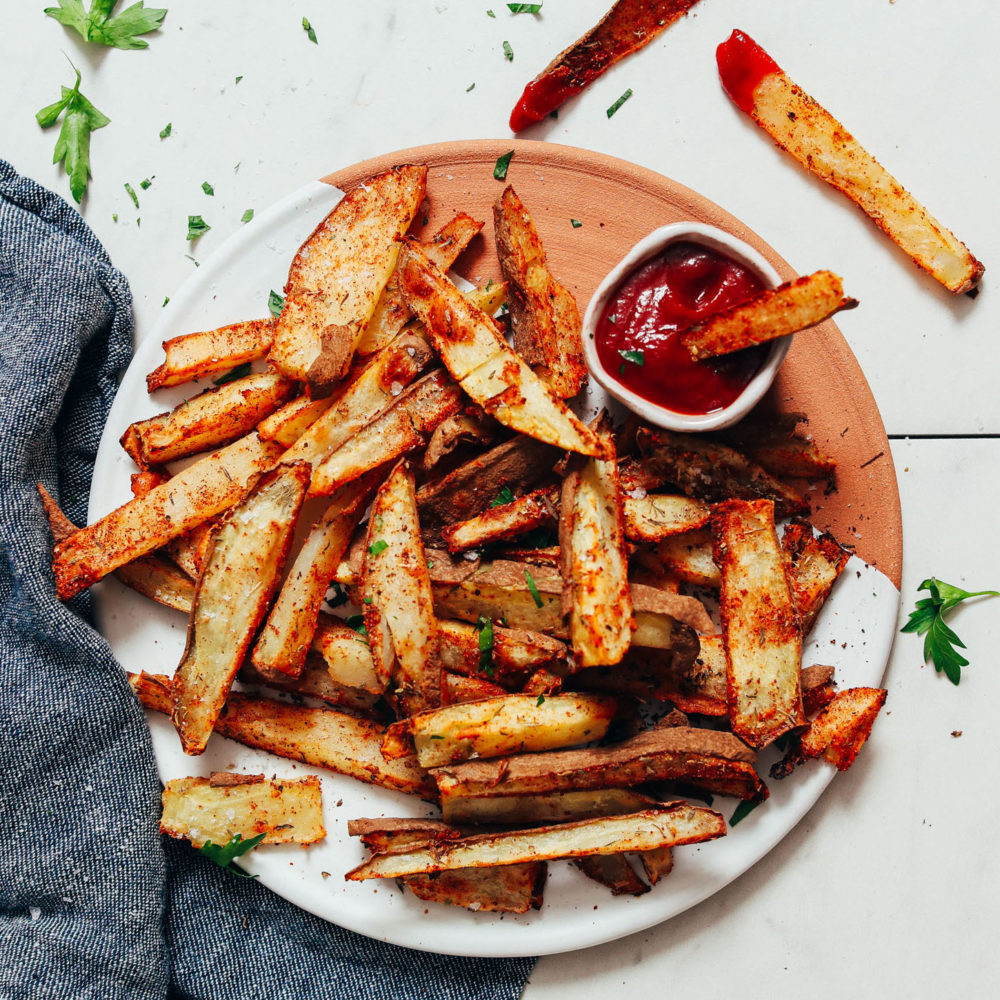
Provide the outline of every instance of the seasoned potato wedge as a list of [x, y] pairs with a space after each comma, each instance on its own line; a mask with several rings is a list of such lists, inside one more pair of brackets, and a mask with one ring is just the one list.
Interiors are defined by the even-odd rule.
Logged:
[[398, 237], [406, 232], [426, 192], [426, 166], [404, 164], [377, 175], [350, 190], [298, 251], [289, 271], [284, 308], [276, 322], [269, 360], [284, 375], [310, 384], [314, 396], [328, 395], [334, 385], [346, 375], [358, 343], [398, 259]]
[[256, 434], [251, 434], [219, 451], [205, 456], [141, 498], [135, 498], [97, 522], [84, 528], [55, 547], [53, 565], [58, 597], [67, 600], [120, 566], [150, 552], [186, 531], [224, 511], [241, 500], [251, 482], [277, 458], [281, 449], [272, 442], [262, 442]]
[[497, 250], [501, 271], [509, 287], [509, 305], [515, 349], [540, 377], [561, 397], [566, 398], [576, 395], [588, 378], [581, 336], [581, 320], [576, 301], [568, 289], [557, 281], [548, 269], [546, 255], [532, 218], [512, 187], [508, 185], [495, 203], [493, 211]]
[[382, 877], [388, 878], [460, 868], [515, 864], [535, 861], [644, 850], [706, 841], [724, 835], [726, 831], [724, 818], [711, 810], [682, 803], [673, 804], [618, 817], [604, 817], [523, 831], [484, 834], [437, 843], [430, 847], [403, 849], [396, 853], [377, 854], [345, 875], [348, 881]]
[[306, 493], [310, 470], [305, 462], [267, 472], [246, 497], [219, 525], [208, 564], [198, 581], [188, 629], [187, 645], [172, 684], [173, 705], [172, 718], [186, 754], [203, 753], [237, 671], [277, 589], [292, 540], [296, 520]]
[[264, 833], [263, 844], [289, 843], [310, 844], [323, 839], [326, 834], [322, 813], [320, 780], [313, 776], [297, 779], [266, 779], [263, 775], [213, 774], [211, 778], [195, 777], [174, 779], [167, 782], [162, 795], [163, 808], [159, 831], [177, 839], [186, 839], [199, 848], [209, 841], [224, 846], [238, 833], [244, 841]]
[[625, 788], [600, 788], [576, 791], [565, 791], [503, 796], [450, 796], [443, 799], [442, 808], [445, 821], [452, 824], [466, 824], [483, 826], [547, 824], [603, 816], [636, 812], [659, 804], [655, 799]]
[[542, 489], [488, 509], [475, 517], [449, 525], [442, 529], [441, 536], [451, 553], [458, 553], [496, 542], [515, 538], [535, 528], [554, 522], [556, 515], [556, 495], [554, 489]]
[[326, 663], [329, 675], [339, 684], [364, 690], [374, 695], [380, 695], [385, 686], [379, 682], [376, 675], [369, 643], [362, 634], [333, 617], [321, 612], [312, 641], [312, 650], [319, 654]]
[[261, 421], [257, 428], [259, 436], [265, 440], [274, 440], [286, 448], [290, 448], [330, 407], [338, 398], [336, 394], [330, 397], [321, 399], [313, 399], [306, 395], [298, 396]]
[[[717, 50], [721, 82], [736, 104], [772, 137], [773, 141], [821, 179], [843, 193], [862, 209], [914, 262], [955, 294], [967, 292], [978, 284], [985, 268], [961, 242], [926, 210], [825, 108], [797, 86], [755, 42], [741, 31], [737, 31]], [[765, 68], [757, 80], [746, 77], [743, 67], [749, 59]]]
[[638, 497], [622, 496], [622, 512], [625, 535], [630, 541], [643, 542], [658, 542], [668, 537], [704, 527], [708, 522], [711, 508], [708, 503], [683, 496], [648, 494]]
[[264, 357], [270, 349], [274, 335], [274, 321], [269, 318], [231, 324], [215, 330], [192, 333], [167, 340], [163, 344], [166, 357], [164, 363], [146, 377], [147, 389], [152, 392], [160, 388], [179, 385], [200, 378], [222, 374], [242, 365]]
[[456, 673], [472, 676], [484, 674], [501, 685], [520, 684], [530, 672], [543, 665], [566, 659], [567, 649], [565, 644], [543, 633], [491, 624], [485, 642], [481, 633], [484, 625], [439, 618], [438, 625], [440, 642], [439, 653], [444, 669]]
[[786, 560], [787, 574], [802, 635], [808, 634], [820, 610], [850, 558], [850, 553], [841, 547], [828, 532], [815, 537], [811, 524], [797, 519], [786, 525], [782, 538], [782, 551]]
[[712, 518], [714, 556], [721, 572], [720, 607], [727, 664], [727, 698], [732, 731], [751, 746], [763, 748], [785, 733], [805, 723], [800, 684], [802, 639], [774, 523], [774, 504], [768, 500], [745, 501], [732, 500], [714, 507]]

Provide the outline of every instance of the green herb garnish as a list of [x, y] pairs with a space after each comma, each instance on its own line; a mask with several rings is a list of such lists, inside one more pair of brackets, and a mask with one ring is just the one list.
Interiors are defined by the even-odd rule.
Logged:
[[367, 637], [368, 633], [361, 614], [357, 614], [348, 617], [345, 621], [345, 624], [363, 636]]
[[63, 115], [62, 126], [55, 145], [53, 163], [63, 162], [70, 181], [70, 191], [78, 204], [86, 192], [89, 179], [92, 175], [90, 168], [90, 137], [92, 132], [109, 124], [110, 119], [97, 109], [80, 91], [81, 73], [73, 67], [76, 74], [75, 84], [72, 89], [63, 86], [60, 100], [38, 111], [35, 118], [42, 129], [52, 126]]
[[543, 601], [531, 574], [529, 570], [525, 569], [525, 575], [529, 591], [537, 608], [541, 608], [543, 605]]
[[159, 133], [159, 137], [163, 139], [170, 136], [172, 132], [172, 123], [168, 123]]
[[466, 89], [466, 93], [471, 92], [475, 87], [475, 82], [472, 82]]
[[377, 556], [388, 548], [388, 543], [383, 539], [378, 539], [368, 547], [368, 551], [370, 555]]
[[233, 863], [235, 859], [247, 853], [261, 843], [266, 835], [262, 833], [243, 841], [241, 834], [236, 833], [226, 845], [216, 845], [209, 840], [199, 849], [202, 854], [224, 869], [245, 878], [257, 878], [243, 871]]
[[640, 350], [619, 350], [619, 353], [622, 358], [641, 367], [644, 366], [645, 361], [644, 356], [644, 352]]
[[510, 162], [514, 151], [511, 150], [506, 153], [501, 155], [496, 161], [493, 175], [496, 180], [503, 180], [506, 178]]
[[280, 317], [285, 303], [285, 298], [273, 290], [271, 290], [268, 297], [268, 309], [275, 318]]
[[444, 738], [445, 737], [441, 734], [431, 734], [429, 738], [432, 740], [443, 740]]
[[201, 186], [204, 193], [209, 196], [214, 196], [214, 187], [206, 181], [201, 184]]
[[608, 108], [606, 113], [609, 120], [633, 94], [632, 88], [629, 88]]
[[200, 215], [188, 215], [188, 230], [187, 239], [190, 241], [198, 238], [211, 229], [210, 225], [207, 224]]
[[759, 806], [760, 802], [754, 802], [742, 801], [737, 806], [729, 820], [730, 827], [737, 825]]
[[125, 190], [129, 195], [134, 204], [137, 209], [139, 208], [139, 201], [136, 193], [130, 183], [126, 182], [124, 185]]
[[486, 12], [487, 16], [488, 16], [495, 19], [496, 15], [492, 9], [487, 9]]
[[513, 61], [514, 55], [513, 50], [508, 40], [504, 40], [502, 44], [504, 54], [505, 58], [509, 61]]
[[244, 377], [251, 373], [251, 362], [246, 362], [235, 367], [214, 380], [215, 386], [220, 386]]
[[542, 7], [542, 2], [536, 3], [507, 3], [507, 7], [511, 13], [516, 14], [526, 13], [533, 14], [539, 13]]
[[156, 30], [160, 27], [167, 13], [166, 9], [144, 8], [144, 0], [140, 0], [117, 15], [111, 16], [118, 0], [92, 0], [89, 11], [85, 11], [81, 0], [58, 0], [60, 6], [45, 8], [44, 13], [78, 32], [85, 41], [128, 50], [147, 48], [149, 43], [138, 37]]
[[575, 219], [570, 220], [572, 228], [578, 228], [582, 227], [583, 223], [579, 220]]
[[901, 631], [925, 636], [923, 653], [925, 660], [933, 663], [937, 672], [943, 672], [953, 684], [959, 685], [962, 668], [970, 662], [957, 651], [956, 647], [966, 649], [965, 645], [944, 621], [944, 615], [960, 603], [971, 598], [983, 596], [1000, 596], [1000, 592], [994, 591], [969, 592], [932, 577], [923, 581], [917, 589], [930, 591], [931, 597], [917, 600], [915, 608]]
[[315, 31], [306, 17], [302, 17], [302, 27], [311, 42], [318, 44], [317, 37]]
[[512, 503], [515, 498], [509, 487], [505, 485], [500, 490], [497, 495], [490, 503], [490, 507], [494, 508]]
[[163, 302], [161, 308], [166, 307], [170, 300], [169, 296], [168, 296], [166, 297], [165, 297]]
[[327, 596], [327, 603], [333, 608], [340, 606], [349, 602], [349, 597], [339, 582], [334, 581], [330, 589], [333, 593], [333, 597]]
[[235, 78], [235, 84], [238, 85], [244, 77], [242, 76], [244, 75], [240, 75], [236, 77]]
[[479, 616], [477, 624], [478, 634], [478, 645], [480, 656], [479, 670], [487, 674], [489, 678], [493, 679], [494, 673], [492, 662], [494, 643], [494, 634], [492, 620], [483, 616]]
[[144, 190], [148, 190], [152, 183], [152, 178], [146, 178], [140, 182], [140, 187]]
[[536, 707], [541, 707], [545, 702], [545, 697], [543, 693], [540, 693], [536, 702]]
[[241, 222], [245, 224], [250, 222], [254, 217], [254, 209], [246, 209], [241, 218]]

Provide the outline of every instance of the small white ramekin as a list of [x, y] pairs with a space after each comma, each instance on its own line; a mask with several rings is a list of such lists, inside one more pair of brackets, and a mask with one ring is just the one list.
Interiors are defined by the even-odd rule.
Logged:
[[582, 328], [585, 359], [591, 375], [609, 394], [646, 421], [667, 429], [682, 432], [708, 431], [727, 427], [739, 421], [758, 403], [770, 387], [791, 345], [792, 335], [770, 341], [764, 363], [742, 392], [729, 406], [708, 414], [689, 414], [677, 412], [643, 398], [616, 380], [601, 363], [595, 343], [596, 329], [608, 301], [633, 271], [677, 242], [693, 242], [728, 255], [755, 273], [767, 289], [776, 287], [782, 280], [771, 264], [757, 251], [744, 242], [713, 226], [691, 222], [680, 222], [660, 227], [638, 242], [608, 274], [597, 288], [586, 310]]

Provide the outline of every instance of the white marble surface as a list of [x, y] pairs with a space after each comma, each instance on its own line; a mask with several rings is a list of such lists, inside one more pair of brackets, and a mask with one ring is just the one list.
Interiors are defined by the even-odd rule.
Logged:
[[[992, 529], [1000, 441], [970, 436], [1000, 434], [1000, 393], [996, 393], [1000, 198], [993, 180], [1000, 147], [994, 120], [1000, 73], [992, 42], [1000, 17], [989, 0], [968, 0], [960, 9], [931, 0], [768, 0], [701, 0], [694, 13], [525, 136], [594, 149], [639, 162], [698, 189], [752, 226], [801, 272], [829, 266], [863, 304], [839, 324], [862, 363], [891, 434], [950, 437], [893, 442], [904, 509], [904, 606], [911, 606], [919, 580], [931, 574], [976, 588], [1000, 585]], [[508, 114], [524, 83], [602, 14], [611, 0], [546, 0], [541, 17], [508, 15], [505, 4], [409, 0], [289, 5], [252, 0], [166, 0], [168, 21], [143, 53], [96, 49], [43, 16], [41, 0], [7, 2], [0, 40], [0, 87], [6, 109], [0, 153], [19, 170], [68, 196], [68, 182], [51, 160], [56, 131], [41, 132], [32, 116], [72, 81], [67, 55], [83, 72], [82, 90], [113, 122], [92, 137], [92, 186], [82, 211], [132, 285], [140, 339], [193, 267], [238, 228], [245, 208], [262, 209], [316, 176], [379, 153], [438, 140], [506, 136]], [[987, 763], [1000, 683], [991, 655], [998, 643], [997, 604], [959, 610], [954, 621], [974, 661], [958, 690], [920, 664], [920, 641], [901, 635], [885, 676], [890, 700], [868, 748], [850, 774], [840, 776], [802, 824], [762, 862], [714, 898], [652, 931], [584, 952], [541, 960], [526, 990], [526, 1000], [575, 994], [583, 1000], [633, 995], [637, 988], [684, 991], [702, 998], [801, 992], [815, 997], [992, 995], [1000, 976], [991, 930], [998, 924], [997, 857], [990, 844], [1000, 811], [989, 791]], [[718, 86], [713, 49], [737, 25], [758, 39], [800, 84], [823, 102], [988, 265], [980, 298], [955, 300], [924, 277], [849, 204], [803, 174], [735, 111]], [[201, 213], [213, 229], [192, 247], [185, 240], [187, 215]], [[604, 110], [629, 86], [635, 95], [610, 121]], [[310, 44], [300, 24], [308, 15], [320, 40]], [[127, 180], [141, 199], [137, 213], [123, 187]], [[513, 63], [502, 57], [504, 39], [514, 48]]]

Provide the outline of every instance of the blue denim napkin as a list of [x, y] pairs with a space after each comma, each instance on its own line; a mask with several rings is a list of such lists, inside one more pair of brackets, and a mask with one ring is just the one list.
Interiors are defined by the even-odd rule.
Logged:
[[226, 873], [181, 843], [167, 842], [157, 834], [160, 788], [144, 716], [106, 642], [90, 627], [90, 598], [85, 593], [66, 607], [55, 598], [50, 565], [50, 536], [34, 484], [42, 481], [76, 523], [82, 523], [99, 437], [132, 347], [131, 295], [127, 283], [74, 208], [0, 162], [0, 768], [0, 996], [10, 998], [205, 998], [235, 1000], [298, 998], [516, 998], [531, 969], [532, 959], [475, 960], [425, 954], [376, 943], [304, 913], [254, 882]]

